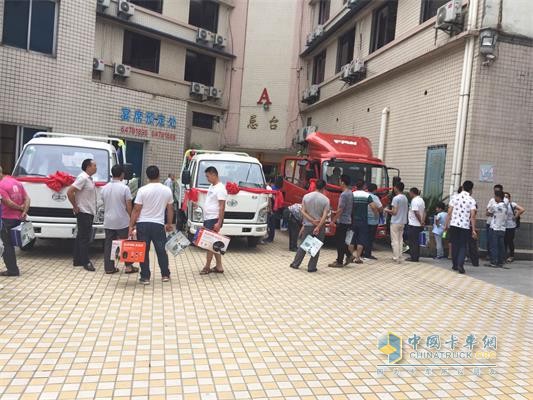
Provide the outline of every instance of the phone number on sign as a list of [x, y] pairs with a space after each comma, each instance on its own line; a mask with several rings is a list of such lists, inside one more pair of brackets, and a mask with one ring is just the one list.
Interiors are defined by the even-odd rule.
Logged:
[[138, 137], [143, 138], [154, 138], [166, 140], [171, 141], [176, 141], [176, 134], [162, 131], [154, 130], [149, 131], [148, 129], [122, 126], [121, 129], [121, 133], [125, 135]]

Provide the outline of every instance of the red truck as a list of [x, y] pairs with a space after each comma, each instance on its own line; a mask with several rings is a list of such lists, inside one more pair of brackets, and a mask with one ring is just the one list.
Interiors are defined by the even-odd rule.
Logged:
[[[340, 175], [345, 174], [350, 176], [353, 185], [360, 178], [367, 184], [374, 183], [378, 186], [378, 194], [385, 208], [389, 201], [387, 196], [390, 190], [388, 170], [394, 170], [399, 175], [399, 170], [392, 168], [387, 168], [381, 160], [373, 156], [370, 139], [362, 137], [313, 132], [306, 137], [304, 142], [305, 154], [286, 157], [281, 161], [280, 172], [284, 180], [282, 190], [284, 194], [286, 206], [296, 203], [301, 203], [303, 196], [309, 192], [312, 180], [319, 179], [324, 179], [327, 183], [325, 194], [330, 200], [332, 211], [336, 210], [341, 189], [339, 185]], [[381, 238], [387, 235], [386, 225], [379, 225], [376, 237]], [[327, 225], [325, 234], [332, 237], [335, 233], [334, 227]]]

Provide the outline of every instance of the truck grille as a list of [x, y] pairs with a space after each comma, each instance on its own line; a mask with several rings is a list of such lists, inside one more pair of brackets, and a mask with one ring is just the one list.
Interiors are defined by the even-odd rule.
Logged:
[[63, 218], [75, 218], [72, 209], [64, 208], [60, 208], [38, 207], [30, 207], [28, 215], [34, 217], [40, 217]]
[[233, 220], [253, 220], [255, 216], [255, 213], [251, 212], [225, 212], [224, 215], [224, 219]]

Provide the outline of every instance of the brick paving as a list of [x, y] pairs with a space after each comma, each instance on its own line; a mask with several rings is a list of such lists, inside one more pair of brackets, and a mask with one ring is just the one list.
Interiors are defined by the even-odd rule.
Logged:
[[[172, 282], [162, 283], [157, 269], [149, 286], [138, 285], [136, 275], [104, 275], [101, 253], [93, 257], [98, 272], [92, 273], [71, 266], [69, 254], [62, 242], [50, 242], [20, 256], [21, 278], [0, 278], [0, 372], [0, 399], [247, 399], [420, 399], [424, 398], [531, 399], [533, 380], [531, 369], [533, 304], [530, 297], [426, 263], [398, 265], [389, 260], [391, 252], [377, 251], [378, 260], [341, 269], [324, 267], [335, 258], [332, 248], [322, 252], [317, 274], [288, 268], [293, 255], [286, 250], [286, 237], [278, 235], [274, 244], [250, 250], [238, 242], [224, 257], [226, 273], [199, 276], [205, 253], [194, 248], [171, 260]], [[411, 349], [407, 339], [414, 334], [421, 336], [420, 350], [429, 334], [439, 334], [444, 339], [457, 334], [461, 348], [468, 334], [476, 334], [476, 349], [482, 349], [482, 336], [497, 336], [496, 360], [473, 360], [496, 367], [482, 367], [477, 376], [473, 368], [465, 367], [461, 376], [458, 368], [381, 367], [388, 358], [377, 349], [378, 337], [389, 331], [403, 337], [403, 364], [422, 364], [429, 360], [408, 360]], [[473, 362], [462, 360], [430, 360], [448, 364]]]

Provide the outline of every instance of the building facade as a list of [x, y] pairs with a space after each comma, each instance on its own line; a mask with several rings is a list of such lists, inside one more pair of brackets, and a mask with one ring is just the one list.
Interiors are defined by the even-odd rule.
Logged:
[[[230, 0], [211, 1], [118, 0], [72, 1], [50, 0], [0, 0], [0, 140], [1, 164], [9, 173], [22, 148], [35, 132], [41, 130], [82, 135], [102, 135], [126, 139], [127, 155], [139, 175], [149, 163], [159, 165], [163, 174], [179, 171], [185, 147], [219, 148], [223, 128], [221, 121], [228, 108], [226, 84], [234, 57], [231, 52], [229, 17], [234, 6]], [[193, 81], [200, 90], [195, 92]]]

